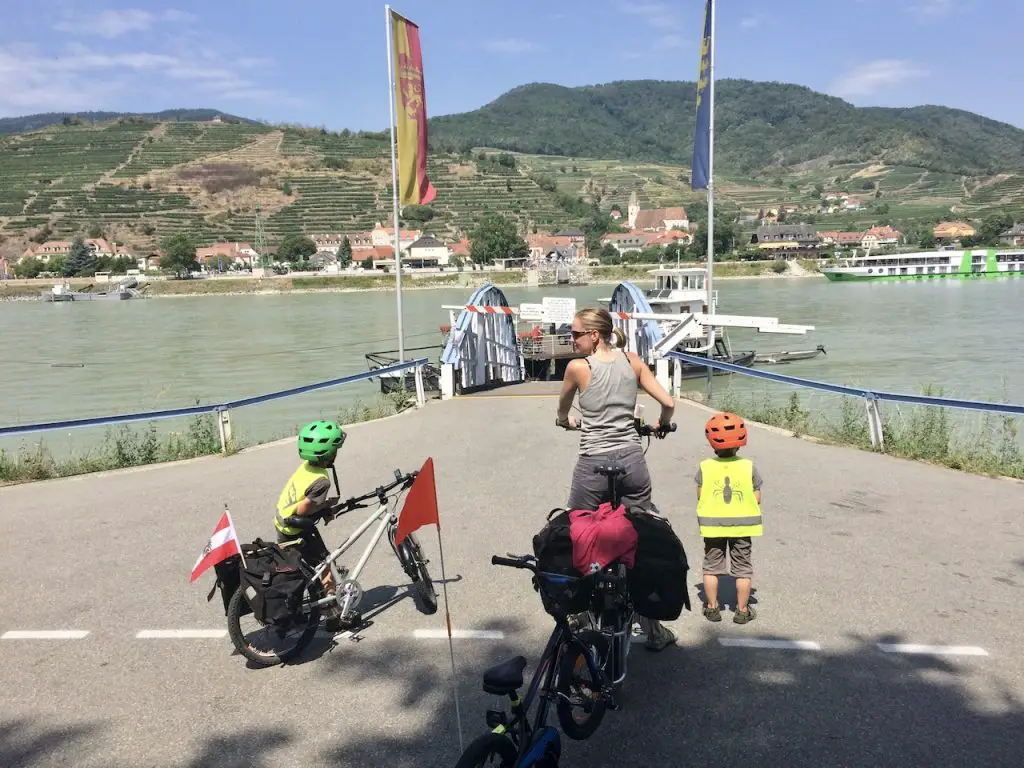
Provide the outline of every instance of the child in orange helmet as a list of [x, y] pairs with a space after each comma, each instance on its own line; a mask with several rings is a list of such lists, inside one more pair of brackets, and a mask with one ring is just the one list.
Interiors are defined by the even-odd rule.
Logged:
[[705, 555], [703, 563], [703, 582], [706, 599], [703, 615], [711, 622], [722, 621], [718, 599], [718, 577], [727, 573], [726, 556], [728, 552], [732, 575], [736, 578], [737, 599], [733, 623], [746, 624], [756, 617], [748, 603], [752, 587], [751, 538], [764, 535], [760, 505], [762, 479], [750, 459], [737, 457], [738, 449], [747, 444], [747, 432], [743, 418], [733, 413], [723, 412], [710, 417], [705, 428], [705, 436], [717, 456], [702, 461], [695, 477], [697, 488], [697, 512], [701, 535], [705, 543]]

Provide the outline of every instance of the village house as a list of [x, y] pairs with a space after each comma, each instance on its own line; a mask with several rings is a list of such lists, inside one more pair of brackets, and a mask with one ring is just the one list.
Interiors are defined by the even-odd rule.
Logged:
[[631, 194], [628, 210], [627, 224], [632, 231], [657, 231], [678, 230], [687, 231], [689, 227], [689, 221], [684, 207], [673, 207], [648, 210], [641, 210], [635, 189]]
[[848, 211], [852, 211], [859, 210], [860, 206], [860, 202], [858, 198], [854, 197], [848, 197], [843, 204], [844, 209]]
[[750, 245], [756, 246], [759, 250], [773, 252], [777, 258], [797, 254], [810, 257], [817, 257], [820, 240], [818, 233], [809, 225], [780, 225], [779, 224], [758, 227], [751, 237]]
[[469, 262], [471, 258], [470, 251], [470, 239], [464, 238], [459, 241], [449, 246], [448, 247], [450, 261], [457, 258], [465, 262]]
[[1024, 224], [1018, 224], [1000, 236], [1000, 244], [1016, 247], [1019, 246], [1024, 246]]
[[13, 265], [8, 263], [7, 257], [0, 255], [0, 279], [9, 279], [13, 277]]
[[[391, 228], [386, 228], [378, 221], [375, 227], [370, 234], [371, 247], [377, 248], [382, 247], [393, 247], [394, 243], [394, 230]], [[404, 252], [417, 240], [423, 235], [422, 230], [400, 230], [399, 247]]]
[[258, 255], [250, 243], [240, 242], [220, 243], [211, 246], [196, 248], [196, 259], [202, 268], [229, 269], [233, 264], [243, 267], [252, 267], [253, 259]]
[[448, 248], [435, 238], [426, 234], [411, 244], [403, 256], [403, 262], [412, 267], [441, 267], [448, 266], [450, 257]]
[[[52, 256], [66, 256], [70, 254], [73, 242], [68, 240], [51, 240], [39, 245], [29, 246], [18, 260], [18, 264], [29, 258], [35, 258], [46, 264]], [[104, 238], [91, 238], [82, 240], [88, 249], [98, 258], [119, 255], [130, 255], [123, 247], [113, 246]]]
[[866, 231], [861, 239], [861, 246], [864, 248], [870, 248], [874, 249], [881, 248], [898, 246], [902, 233], [887, 225], [873, 227]]
[[951, 222], [942, 222], [933, 228], [932, 233], [936, 240], [949, 241], [958, 240], [963, 237], [969, 237], [975, 235], [976, 231], [970, 224], [960, 221], [953, 221]]

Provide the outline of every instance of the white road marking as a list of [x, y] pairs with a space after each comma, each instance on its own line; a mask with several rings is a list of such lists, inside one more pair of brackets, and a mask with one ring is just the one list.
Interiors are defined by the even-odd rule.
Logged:
[[79, 639], [85, 638], [90, 632], [82, 630], [52, 630], [36, 631], [12, 630], [0, 635], [0, 640], [56, 640]]
[[[452, 630], [451, 635], [453, 639], [502, 639], [505, 637], [504, 632], [492, 630]], [[420, 639], [448, 639], [448, 634], [447, 630], [437, 629], [416, 629], [413, 634], [414, 637]]]
[[731, 647], [800, 650], [809, 650], [820, 651], [821, 647], [817, 642], [805, 640], [784, 640], [760, 638], [737, 638], [721, 637], [717, 640], [722, 646]]
[[948, 646], [913, 644], [895, 644], [877, 643], [876, 646], [882, 651], [888, 653], [920, 654], [927, 655], [952, 655], [975, 656], [989, 656], [988, 652], [983, 648], [975, 646]]
[[136, 639], [207, 639], [222, 638], [228, 634], [227, 629], [201, 629], [197, 630], [179, 629], [173, 630], [145, 630], [139, 631], [136, 635]]

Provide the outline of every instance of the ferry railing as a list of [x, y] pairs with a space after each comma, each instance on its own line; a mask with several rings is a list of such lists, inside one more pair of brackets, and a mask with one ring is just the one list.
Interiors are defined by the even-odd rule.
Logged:
[[155, 421], [188, 416], [216, 414], [222, 453], [226, 453], [232, 441], [231, 410], [292, 397], [306, 393], [373, 379], [414, 368], [417, 406], [425, 405], [425, 394], [423, 376], [424, 368], [429, 362], [427, 358], [420, 358], [351, 375], [255, 396], [213, 404], [165, 410], [8, 426], [0, 426], [0, 437], [12, 436], [58, 430], [113, 425], [149, 421]]
[[885, 401], [907, 404], [1016, 415], [1024, 415], [1024, 405], [997, 403], [923, 395], [915, 395], [854, 387], [784, 375], [737, 365], [723, 361], [677, 352], [667, 352], [664, 357], [727, 372], [824, 392], [862, 398], [865, 403], [872, 447], [884, 451], [883, 424], [879, 403]]

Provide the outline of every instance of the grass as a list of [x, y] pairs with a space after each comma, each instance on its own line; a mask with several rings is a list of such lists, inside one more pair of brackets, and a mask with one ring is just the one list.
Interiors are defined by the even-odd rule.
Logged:
[[[946, 407], [915, 406], [906, 410], [890, 408], [882, 411], [884, 450], [886, 454], [927, 462], [976, 474], [1024, 478], [1024, 464], [1016, 419], [1002, 414], [984, 413], [979, 424], [967, 426], [955, 424]], [[753, 392], [744, 397], [727, 391], [721, 398], [713, 398], [714, 407], [742, 415], [750, 420], [790, 430], [797, 436], [810, 435], [832, 444], [852, 446], [872, 451], [865, 408], [858, 399], [843, 396], [837, 414], [829, 415], [814, 413], [804, 407], [798, 393], [793, 392], [784, 406], [773, 403], [767, 391], [759, 396]], [[924, 388], [923, 395], [935, 394], [930, 386]]]
[[[0, 449], [0, 483], [9, 484], [52, 479], [219, 454], [221, 449], [216, 417], [210, 413], [190, 418], [184, 432], [171, 434], [164, 438], [159, 438], [154, 421], [136, 429], [126, 424], [107, 429], [102, 444], [81, 454], [57, 459], [42, 439], [12, 454]], [[380, 396], [370, 403], [358, 402], [339, 411], [338, 422], [345, 425], [397, 415], [409, 407], [409, 393], [394, 393]], [[236, 453], [242, 446], [236, 438], [228, 447], [227, 456]]]

